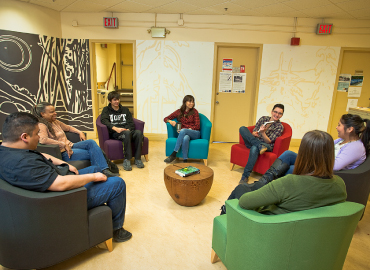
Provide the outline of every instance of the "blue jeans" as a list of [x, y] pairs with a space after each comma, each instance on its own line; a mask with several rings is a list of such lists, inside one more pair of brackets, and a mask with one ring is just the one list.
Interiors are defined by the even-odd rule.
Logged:
[[250, 149], [250, 151], [247, 163], [244, 169], [243, 176], [243, 177], [248, 178], [253, 169], [259, 155], [260, 150], [262, 145], [266, 146], [267, 147], [267, 151], [272, 151], [272, 149], [270, 145], [261, 141], [251, 134], [247, 127], [243, 126], [239, 129], [240, 134], [242, 137], [245, 143], [246, 147]]
[[294, 165], [297, 157], [297, 154], [294, 152], [288, 150], [284, 152], [283, 152], [278, 158], [282, 160], [285, 163], [290, 165], [290, 167], [288, 171], [287, 171], [285, 175], [290, 174], [292, 174], [294, 169]]
[[200, 131], [196, 130], [186, 129], [181, 129], [181, 130], [178, 136], [174, 150], [176, 152], [178, 152], [181, 146], [182, 146], [183, 159], [187, 159], [188, 157], [189, 144], [190, 140], [199, 139], [200, 137]]
[[[88, 209], [91, 209], [95, 207], [100, 206], [106, 203], [108, 207], [110, 207], [112, 211], [113, 230], [119, 229], [123, 226], [125, 214], [126, 200], [126, 187], [125, 183], [123, 179], [119, 177], [110, 177], [104, 182], [91, 182], [85, 185], [85, 187], [87, 190], [87, 201]], [[92, 166], [79, 170], [79, 173], [82, 174], [94, 173], [99, 171], [99, 167], [95, 166]]]
[[69, 159], [67, 151], [63, 152], [62, 153], [62, 159], [67, 162], [75, 160], [90, 160], [92, 166], [97, 166], [99, 167], [101, 171], [108, 168], [108, 166], [103, 154], [100, 148], [96, 143], [95, 141], [91, 140], [84, 140], [86, 141], [81, 141], [73, 144], [72, 151], [73, 149], [73, 153]]

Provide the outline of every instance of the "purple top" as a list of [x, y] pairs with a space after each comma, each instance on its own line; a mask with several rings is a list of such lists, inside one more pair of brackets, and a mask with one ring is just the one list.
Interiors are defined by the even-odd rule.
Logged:
[[[358, 140], [353, 142], [345, 144], [339, 151], [335, 159], [334, 167], [334, 171], [338, 171], [344, 169], [353, 169], [357, 167], [365, 161], [366, 157], [366, 153], [365, 148], [361, 140]], [[334, 144], [340, 143], [344, 139], [339, 138], [334, 141]]]

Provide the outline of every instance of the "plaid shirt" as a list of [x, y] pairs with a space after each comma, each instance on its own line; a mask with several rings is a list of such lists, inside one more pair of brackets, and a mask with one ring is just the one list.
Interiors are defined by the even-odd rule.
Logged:
[[[273, 149], [275, 140], [282, 135], [284, 128], [279, 119], [277, 122], [272, 123], [265, 133], [267, 136], [271, 141], [271, 143], [269, 144]], [[259, 119], [254, 128], [253, 131], [258, 131], [263, 124], [270, 121], [271, 116], [264, 116]], [[265, 143], [265, 142], [261, 134], [260, 133], [258, 138], [260, 141]]]
[[[200, 121], [198, 112], [194, 107], [193, 111], [194, 113], [193, 114], [186, 117], [185, 117], [187, 114], [187, 112], [185, 112], [184, 116], [180, 118], [180, 121], [182, 125], [182, 128], [190, 128], [194, 130], [200, 130]], [[164, 122], [167, 122], [168, 120], [172, 120], [176, 118], [181, 114], [180, 109], [177, 110], [168, 116], [164, 118]]]

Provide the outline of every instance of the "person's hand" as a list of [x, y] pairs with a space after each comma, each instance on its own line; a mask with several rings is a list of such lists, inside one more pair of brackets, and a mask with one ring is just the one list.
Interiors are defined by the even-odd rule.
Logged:
[[176, 122], [171, 120], [168, 121], [171, 125], [172, 126], [174, 127], [176, 124]]
[[112, 128], [115, 132], [120, 133], [127, 130], [128, 129], [122, 128], [114, 127]]
[[266, 126], [264, 125], [263, 124], [260, 128], [260, 132], [263, 133], [266, 131]]
[[86, 139], [85, 135], [82, 131], [79, 135], [81, 141], [85, 141]]
[[73, 154], [73, 150], [71, 148], [67, 143], [65, 147], [65, 148], [67, 152], [69, 158], [71, 158], [72, 154]]
[[92, 181], [97, 182], [105, 182], [107, 180], [107, 176], [99, 172], [95, 173], [94, 172], [95, 179]]
[[74, 172], [77, 176], [79, 173], [76, 167], [73, 166], [69, 164], [68, 163], [69, 167], [69, 171]]
[[255, 132], [252, 132], [252, 135], [256, 137], [259, 137], [259, 135], [257, 131], [253, 131]]

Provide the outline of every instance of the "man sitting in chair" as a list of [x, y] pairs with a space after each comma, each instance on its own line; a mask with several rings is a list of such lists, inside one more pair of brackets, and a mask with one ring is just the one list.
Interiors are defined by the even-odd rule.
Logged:
[[240, 184], [248, 182], [248, 179], [251, 173], [259, 155], [263, 154], [264, 152], [273, 150], [275, 140], [282, 135], [284, 128], [279, 119], [283, 116], [284, 110], [284, 105], [280, 104], [275, 104], [271, 112], [271, 116], [264, 116], [259, 119], [255, 126], [252, 133], [250, 132], [248, 128], [244, 126], [240, 127], [239, 131], [245, 143], [246, 147], [250, 149], [249, 157], [240, 181]]
[[109, 135], [111, 139], [121, 140], [123, 144], [124, 157], [123, 166], [124, 170], [128, 171], [132, 170], [131, 164], [132, 152], [131, 142], [133, 139], [135, 146], [136, 151], [134, 155], [135, 159], [135, 165], [139, 168], [144, 168], [144, 164], [141, 160], [141, 154], [143, 138], [143, 133], [139, 130], [135, 130], [135, 125], [131, 114], [128, 108], [125, 107], [120, 104], [120, 95], [117, 91], [113, 91], [108, 94], [108, 100], [110, 104], [103, 109], [101, 115], [101, 123], [108, 127]]
[[34, 116], [28, 113], [22, 112], [17, 112], [9, 115], [6, 119], [2, 128], [3, 142], [0, 146], [0, 178], [15, 186], [29, 190], [38, 192], [51, 191], [64, 191], [78, 188], [84, 186], [87, 190], [87, 200], [88, 210], [106, 203], [112, 210], [113, 230], [113, 239], [117, 242], [123, 242], [129, 240], [133, 235], [122, 227], [124, 222], [126, 201], [126, 185], [122, 178], [118, 177], [107, 177], [98, 171], [98, 166], [90, 166], [79, 171], [73, 166], [48, 154], [43, 154], [35, 150], [38, 144], [39, 138], [39, 132], [38, 119]]

